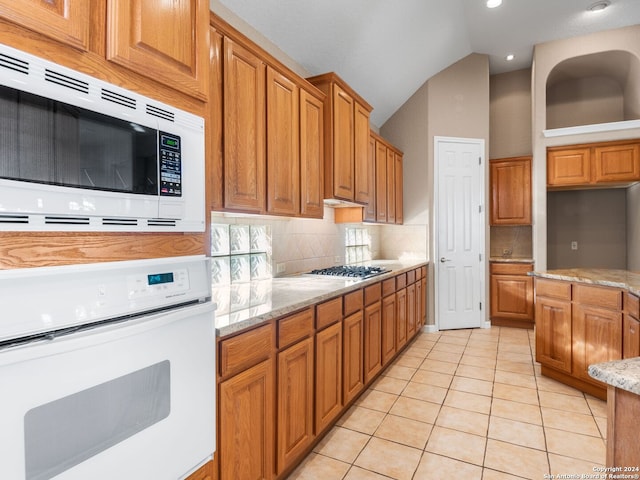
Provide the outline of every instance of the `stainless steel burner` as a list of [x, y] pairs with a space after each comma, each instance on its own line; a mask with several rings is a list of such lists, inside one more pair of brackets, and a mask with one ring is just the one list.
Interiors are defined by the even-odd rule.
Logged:
[[312, 270], [310, 274], [358, 278], [364, 279], [379, 275], [391, 271], [382, 267], [370, 266], [363, 266], [347, 265], [345, 266], [337, 266], [320, 269]]

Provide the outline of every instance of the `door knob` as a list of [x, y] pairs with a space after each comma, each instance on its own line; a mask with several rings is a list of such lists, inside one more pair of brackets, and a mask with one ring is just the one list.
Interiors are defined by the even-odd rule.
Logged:
[[444, 257], [441, 257], [440, 260], [441, 263], [445, 263], [446, 262], [451, 261], [451, 260]]

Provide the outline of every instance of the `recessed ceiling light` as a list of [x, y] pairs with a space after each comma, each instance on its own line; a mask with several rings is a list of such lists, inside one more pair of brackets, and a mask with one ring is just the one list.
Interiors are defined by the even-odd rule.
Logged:
[[502, 0], [487, 0], [486, 2], [486, 6], [489, 8], [495, 8], [501, 5], [502, 4]]
[[611, 5], [611, 1], [607, 0], [603, 0], [595, 3], [590, 6], [589, 6], [587, 10], [593, 12], [598, 12], [603, 10], [607, 8], [607, 7]]
[[511, 61], [515, 59], [515, 55], [513, 54], [509, 54], [505, 56], [505, 60], [510, 61]]

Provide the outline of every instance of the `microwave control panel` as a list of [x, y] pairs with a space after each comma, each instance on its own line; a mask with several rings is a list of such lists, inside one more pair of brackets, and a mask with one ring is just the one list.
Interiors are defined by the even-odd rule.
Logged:
[[182, 162], [181, 153], [181, 139], [179, 136], [164, 132], [159, 132], [160, 178], [160, 196], [167, 196], [178, 197], [182, 196], [182, 171], [181, 166]]

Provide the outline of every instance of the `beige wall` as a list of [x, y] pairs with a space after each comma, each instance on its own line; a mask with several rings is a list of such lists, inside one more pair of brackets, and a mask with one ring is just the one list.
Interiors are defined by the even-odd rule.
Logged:
[[640, 128], [632, 129], [572, 135], [548, 138], [543, 135], [543, 131], [547, 129], [546, 116], [546, 94], [547, 78], [555, 66], [568, 59], [578, 56], [610, 51], [627, 51], [634, 58], [632, 64], [640, 58], [640, 25], [583, 36], [536, 45], [534, 49], [533, 70], [533, 93], [532, 97], [533, 109], [532, 135], [533, 141], [533, 251], [537, 269], [547, 269], [547, 238], [546, 157], [546, 147], [552, 146], [634, 138], [640, 138]]
[[627, 189], [627, 269], [638, 272], [640, 272], [640, 184], [637, 184]]

